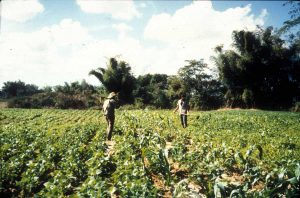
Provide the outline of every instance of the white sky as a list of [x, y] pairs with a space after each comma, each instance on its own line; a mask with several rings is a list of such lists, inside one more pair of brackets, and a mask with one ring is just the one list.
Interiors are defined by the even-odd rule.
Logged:
[[[214, 55], [213, 48], [222, 43], [227, 48], [232, 43], [231, 36], [232, 31], [243, 29], [254, 30], [257, 25], [264, 25], [269, 14], [267, 9], [261, 8], [257, 15], [253, 13], [251, 4], [241, 7], [237, 6], [221, 11], [216, 10], [210, 1], [180, 2], [168, 2], [172, 7], [171, 11], [165, 11], [150, 1], [96, 1], [82, 0], [66, 1], [67, 5], [72, 3], [72, 13], [67, 17], [67, 6], [57, 11], [57, 16], [50, 12], [51, 2], [56, 3], [60, 1], [18, 0], [2, 0], [0, 47], [0, 86], [7, 81], [21, 80], [27, 83], [32, 83], [39, 86], [54, 85], [85, 79], [91, 84], [100, 85], [96, 78], [88, 75], [89, 71], [98, 67], [105, 67], [107, 58], [121, 54], [121, 59], [129, 63], [135, 76], [147, 73], [157, 73], [176, 74], [177, 70], [184, 65], [185, 60], [202, 58], [212, 66], [210, 62], [210, 56]], [[103, 20], [107, 19], [102, 23], [96, 20]], [[150, 8], [154, 12], [149, 12]]]

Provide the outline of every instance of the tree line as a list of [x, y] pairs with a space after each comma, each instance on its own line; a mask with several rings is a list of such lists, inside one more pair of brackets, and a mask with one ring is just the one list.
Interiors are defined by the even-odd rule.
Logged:
[[101, 82], [99, 86], [90, 85], [86, 81], [67, 83], [63, 85], [39, 89], [36, 85], [26, 84], [20, 81], [12, 82], [5, 82], [0, 93], [1, 99], [9, 99], [9, 106], [14, 107], [40, 108], [44, 107], [65, 108], [89, 108], [101, 106], [101, 98], [111, 91], [118, 92], [120, 106], [124, 105], [130, 108], [173, 108], [180, 94], [186, 95], [191, 108], [200, 110], [214, 109], [222, 107], [238, 108], [283, 109], [300, 109], [300, 31], [292, 31], [300, 22], [300, 2], [288, 1], [291, 6], [290, 15], [291, 19], [285, 22], [279, 30], [275, 30], [271, 27], [263, 28], [259, 27], [254, 31], [241, 30], [232, 32], [233, 49], [224, 50], [222, 45], [215, 46], [215, 55], [211, 57], [216, 67], [215, 72], [210, 69], [203, 59], [195, 60], [186, 60], [185, 64], [178, 71], [176, 75], [156, 74], [146, 74], [135, 77], [128, 62], [115, 57], [109, 59], [106, 66], [92, 70], [89, 74], [94, 76]]
[[0, 92], [0, 97], [8, 102], [8, 107], [33, 108], [60, 108], [64, 109], [71, 108], [99, 108], [108, 93], [114, 91], [118, 93], [119, 104], [125, 108], [145, 108], [160, 109], [173, 108], [179, 95], [186, 94], [190, 100], [191, 109], [212, 109], [221, 107], [223, 103], [223, 91], [221, 87], [221, 83], [210, 74], [206, 74], [204, 70], [207, 69], [207, 65], [202, 60], [198, 61], [195, 60], [187, 61], [187, 65], [183, 67], [179, 70], [177, 75], [155, 74], [147, 74], [136, 77], [131, 73], [131, 68], [127, 62], [114, 58], [110, 58], [106, 68], [100, 68], [96, 70], [91, 70], [90, 75], [96, 76], [102, 84], [98, 86], [89, 85], [85, 80], [81, 82], [64, 83], [66, 84], [50, 87], [50, 86], [39, 89], [37, 85], [27, 84], [21, 81], [11, 81], [5, 82]]

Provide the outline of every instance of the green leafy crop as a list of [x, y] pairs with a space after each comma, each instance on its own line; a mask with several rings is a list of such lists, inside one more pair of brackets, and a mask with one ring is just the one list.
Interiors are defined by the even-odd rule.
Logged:
[[113, 141], [106, 141], [106, 122], [100, 111], [92, 110], [50, 110], [0, 109], [0, 193], [1, 197], [110, 197], [298, 197], [300, 188], [300, 113], [276, 112], [253, 110], [235, 110], [192, 112], [188, 117], [188, 128], [182, 129], [178, 115], [166, 110], [152, 110], [116, 111], [116, 120], [113, 136]]

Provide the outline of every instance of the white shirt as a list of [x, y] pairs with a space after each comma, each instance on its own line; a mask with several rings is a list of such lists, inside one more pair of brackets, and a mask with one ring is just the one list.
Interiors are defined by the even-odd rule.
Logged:
[[179, 109], [179, 114], [183, 114], [186, 115], [188, 110], [188, 107], [187, 102], [181, 99], [177, 102], [177, 105]]

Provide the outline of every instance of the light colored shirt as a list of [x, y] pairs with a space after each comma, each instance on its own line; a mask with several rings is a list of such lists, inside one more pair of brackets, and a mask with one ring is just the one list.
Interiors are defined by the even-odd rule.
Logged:
[[188, 111], [188, 106], [187, 102], [181, 99], [179, 100], [178, 100], [177, 104], [178, 108], [179, 112], [178, 110], [179, 114], [183, 114], [186, 115]]
[[115, 100], [113, 99], [108, 99], [104, 101], [103, 108], [103, 112], [105, 116], [114, 116], [115, 108]]

